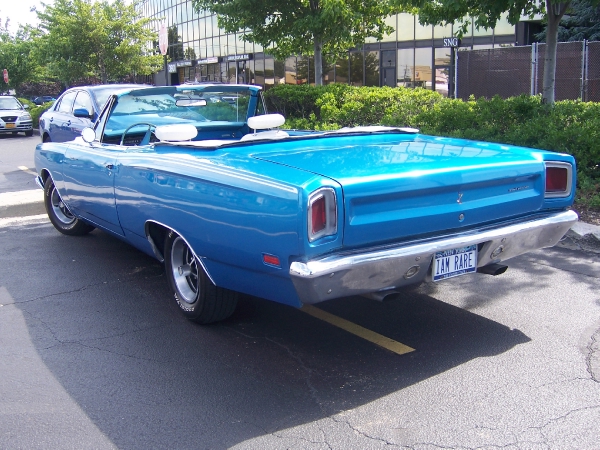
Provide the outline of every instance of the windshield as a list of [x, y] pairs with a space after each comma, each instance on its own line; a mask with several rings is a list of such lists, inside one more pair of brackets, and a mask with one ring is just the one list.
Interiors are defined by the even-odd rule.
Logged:
[[18, 110], [22, 109], [22, 105], [21, 104], [16, 98], [12, 97], [0, 97], [0, 110]]
[[90, 91], [95, 99], [98, 106], [100, 109], [105, 104], [109, 96], [113, 94], [116, 94], [122, 91], [132, 89], [132, 86], [126, 86], [116, 87], [110, 85], [103, 88], [96, 88]]
[[247, 88], [241, 87], [237, 91], [230, 88], [219, 90], [214, 87], [210, 90], [169, 87], [170, 88], [136, 90], [119, 96], [116, 104], [110, 115], [105, 128], [105, 134], [110, 135], [121, 132], [130, 125], [136, 123], [150, 123], [156, 126], [160, 125], [189, 123], [199, 127], [215, 125], [223, 126], [230, 125], [241, 126], [246, 122], [252, 91]]

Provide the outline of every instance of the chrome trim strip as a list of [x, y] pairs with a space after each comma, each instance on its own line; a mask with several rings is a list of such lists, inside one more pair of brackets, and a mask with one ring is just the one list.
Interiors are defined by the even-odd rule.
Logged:
[[[501, 262], [530, 251], [555, 245], [579, 218], [574, 211], [564, 211], [539, 219], [534, 219], [490, 229], [474, 230], [433, 240], [409, 242], [390, 248], [374, 249], [354, 254], [335, 254], [305, 262], [292, 262], [289, 272], [302, 303], [315, 303], [333, 298], [385, 291], [430, 279], [430, 266], [436, 252], [481, 243], [478, 255], [478, 267]], [[408, 280], [404, 278], [405, 273], [414, 266], [420, 266], [418, 274]], [[492, 256], [498, 249], [500, 253]]]

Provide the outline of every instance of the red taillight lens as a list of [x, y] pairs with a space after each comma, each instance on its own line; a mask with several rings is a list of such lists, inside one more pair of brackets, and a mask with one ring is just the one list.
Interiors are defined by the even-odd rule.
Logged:
[[325, 197], [321, 196], [312, 203], [311, 213], [312, 212], [311, 220], [312, 222], [312, 227], [311, 231], [312, 235], [315, 235], [326, 228], [327, 223], [326, 220], [326, 208]]
[[326, 236], [336, 235], [337, 231], [337, 206], [335, 191], [331, 188], [327, 187], [323, 187], [310, 194], [308, 200], [308, 212], [307, 216], [308, 236], [309, 241], [313, 242]]
[[566, 168], [558, 167], [547, 167], [546, 172], [546, 192], [563, 192], [567, 191], [568, 185], [568, 171]]

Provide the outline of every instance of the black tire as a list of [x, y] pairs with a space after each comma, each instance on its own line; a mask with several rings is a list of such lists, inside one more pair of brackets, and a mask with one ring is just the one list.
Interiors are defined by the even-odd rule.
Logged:
[[44, 185], [44, 203], [49, 218], [54, 227], [60, 232], [66, 235], [75, 236], [81, 236], [87, 234], [92, 231], [94, 227], [73, 216], [65, 204], [63, 203], [51, 177], [48, 177]]
[[33, 136], [33, 130], [27, 130], [29, 131], [25, 131], [25, 135], [26, 137], [30, 137]]
[[43, 140], [44, 143], [48, 142], [52, 142], [50, 136], [48, 135], [44, 135]]
[[165, 241], [165, 268], [168, 281], [178, 307], [187, 318], [201, 324], [208, 324], [224, 320], [232, 315], [237, 305], [238, 293], [214, 285], [205, 272], [203, 267], [189, 247], [186, 241], [171, 230], [167, 235]]

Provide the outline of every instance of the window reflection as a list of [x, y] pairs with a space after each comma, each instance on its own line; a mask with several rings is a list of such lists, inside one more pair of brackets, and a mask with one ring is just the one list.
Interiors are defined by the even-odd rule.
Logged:
[[[314, 57], [298, 56], [279, 61], [261, 55], [270, 51], [258, 45], [242, 41], [239, 33], [226, 34], [217, 24], [217, 16], [204, 11], [196, 12], [191, 0], [148, 0], [139, 3], [138, 11], [145, 16], [165, 23], [179, 39], [170, 41], [169, 55], [172, 61], [220, 58], [218, 63], [214, 63], [215, 69], [204, 63], [181, 71], [186, 79], [221, 79], [226, 82], [238, 82], [242, 80], [268, 86], [284, 83], [314, 83]], [[434, 49], [433, 45], [441, 45], [441, 38], [452, 36], [461, 24], [433, 26], [419, 24], [418, 17], [408, 13], [401, 13], [384, 19], [394, 30], [379, 41], [373, 38], [367, 39], [368, 44], [366, 51], [350, 50], [346, 56], [333, 63], [323, 62], [324, 83], [348, 83], [355, 86], [387, 86], [424, 87], [442, 92], [447, 90], [450, 64], [448, 55], [441, 49]], [[471, 25], [463, 38], [463, 48], [472, 48], [474, 41], [472, 35], [478, 36], [476, 42], [486, 47], [492, 47], [496, 36], [502, 36], [501, 42], [511, 42], [508, 36], [515, 36], [515, 27], [509, 24], [505, 13], [494, 30], [487, 29], [474, 30]], [[252, 60], [232, 62], [227, 60], [227, 56], [247, 54], [257, 58], [256, 63]], [[148, 26], [156, 31], [156, 22]]]

